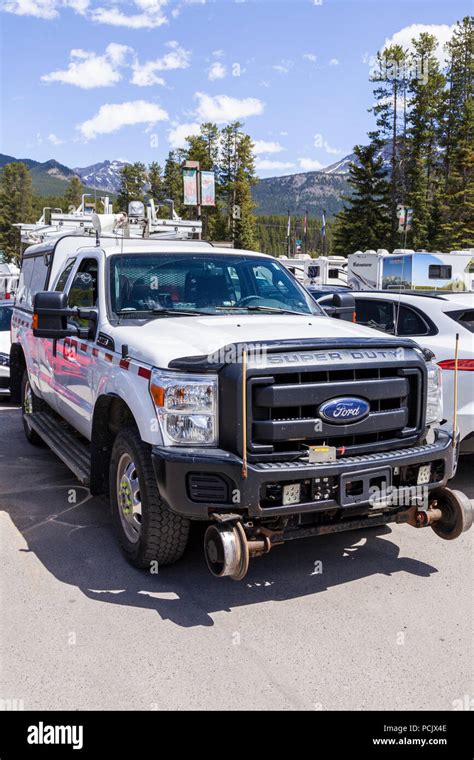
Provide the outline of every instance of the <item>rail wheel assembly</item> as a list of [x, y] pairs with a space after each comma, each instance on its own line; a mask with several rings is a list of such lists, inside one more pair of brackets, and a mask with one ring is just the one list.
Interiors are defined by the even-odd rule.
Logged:
[[471, 501], [463, 492], [450, 489], [446, 487], [442, 487], [434, 490], [430, 493], [430, 506], [429, 511], [440, 512], [439, 518], [434, 520], [430, 525], [435, 533], [441, 538], [445, 540], [453, 540], [457, 538], [464, 532], [471, 528], [473, 520], [473, 509]]

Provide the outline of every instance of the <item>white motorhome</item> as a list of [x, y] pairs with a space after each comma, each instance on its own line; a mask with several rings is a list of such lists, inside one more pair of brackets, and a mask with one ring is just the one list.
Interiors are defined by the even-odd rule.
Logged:
[[380, 290], [385, 289], [474, 291], [474, 250], [452, 251], [448, 253], [417, 251], [406, 249], [397, 249], [390, 253], [385, 249], [358, 251], [348, 256], [347, 278], [349, 286], [355, 290]]
[[347, 285], [347, 259], [342, 256], [321, 256], [314, 258], [307, 254], [298, 254], [294, 257], [279, 257], [278, 261], [290, 271], [296, 278], [300, 282], [304, 285]]

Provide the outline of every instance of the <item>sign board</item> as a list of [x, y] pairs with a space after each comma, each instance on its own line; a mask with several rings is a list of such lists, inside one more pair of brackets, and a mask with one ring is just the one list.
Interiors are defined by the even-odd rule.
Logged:
[[399, 223], [398, 226], [398, 232], [401, 233], [411, 230], [413, 221], [413, 208], [403, 206], [400, 203], [397, 207], [397, 215]]
[[184, 205], [198, 206], [197, 187], [197, 171], [194, 169], [184, 169], [183, 171]]
[[215, 206], [215, 177], [214, 172], [210, 171], [201, 171], [201, 204], [204, 206]]

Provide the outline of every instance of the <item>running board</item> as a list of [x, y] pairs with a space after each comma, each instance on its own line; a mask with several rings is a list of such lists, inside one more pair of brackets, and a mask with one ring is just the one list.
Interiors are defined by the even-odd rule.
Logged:
[[31, 427], [54, 453], [58, 456], [77, 478], [81, 484], [88, 486], [90, 479], [90, 448], [67, 423], [62, 422], [47, 412], [36, 412], [28, 416], [28, 422]]

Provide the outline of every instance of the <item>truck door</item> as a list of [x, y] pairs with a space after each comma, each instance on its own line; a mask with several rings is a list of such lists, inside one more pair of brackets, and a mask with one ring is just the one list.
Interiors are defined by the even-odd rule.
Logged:
[[[57, 342], [55, 362], [55, 386], [57, 397], [57, 409], [61, 416], [88, 438], [90, 432], [93, 402], [92, 381], [92, 351], [93, 341], [76, 337], [67, 337]], [[68, 283], [68, 306], [90, 309], [98, 306], [98, 260], [93, 257], [86, 257], [81, 260]], [[89, 324], [88, 320], [76, 319], [70, 321], [79, 328], [87, 328]]]

